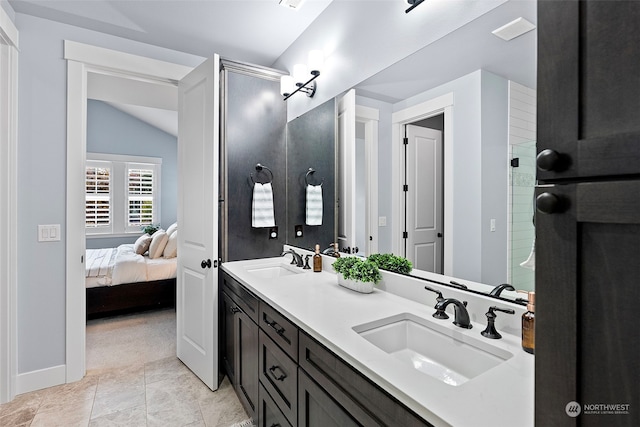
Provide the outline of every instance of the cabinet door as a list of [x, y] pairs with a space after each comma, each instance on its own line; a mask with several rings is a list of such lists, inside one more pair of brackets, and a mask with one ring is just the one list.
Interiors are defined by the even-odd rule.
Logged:
[[640, 33], [637, 28], [640, 17], [640, 1], [543, 1], [538, 3], [538, 114], [538, 179], [542, 181], [581, 177], [598, 177], [640, 173], [640, 79]]
[[235, 315], [239, 310], [235, 304], [227, 294], [228, 293], [222, 292], [222, 305], [221, 310], [222, 314], [221, 319], [222, 324], [221, 331], [223, 335], [222, 339], [223, 347], [222, 362], [229, 380], [231, 384], [235, 385], [235, 337], [234, 328], [235, 324], [234, 319]]
[[[640, 365], [637, 358], [640, 353], [640, 336], [637, 323], [640, 292], [640, 181], [611, 181], [537, 187], [538, 211], [536, 222], [536, 308], [535, 407], [536, 425], [546, 426], [595, 425], [640, 426]], [[594, 413], [600, 404], [629, 404], [628, 413], [607, 415]], [[575, 418], [567, 415], [566, 408], [571, 401], [581, 404], [582, 413]]]
[[335, 401], [329, 395], [304, 373], [303, 369], [299, 369], [298, 380], [298, 427], [355, 427], [364, 425], [355, 420], [352, 415]]
[[243, 405], [251, 417], [255, 417], [256, 406], [258, 399], [258, 376], [259, 372], [258, 367], [259, 345], [258, 327], [244, 311], [240, 311], [235, 314], [234, 320], [235, 326], [235, 351], [236, 361], [235, 365], [236, 369], [236, 390]]

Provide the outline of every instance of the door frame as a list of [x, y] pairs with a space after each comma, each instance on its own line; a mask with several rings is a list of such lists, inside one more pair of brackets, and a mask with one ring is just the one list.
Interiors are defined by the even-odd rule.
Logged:
[[67, 62], [67, 146], [66, 225], [66, 366], [65, 378], [67, 383], [80, 380], [85, 375], [86, 303], [84, 280], [85, 232], [84, 225], [84, 166], [86, 159], [87, 83], [90, 73], [116, 75], [130, 79], [169, 84], [177, 86], [179, 80], [191, 71], [191, 67], [66, 40], [64, 40], [64, 58]]
[[443, 208], [444, 230], [443, 255], [443, 275], [452, 276], [453, 266], [453, 256], [454, 250], [452, 237], [454, 228], [453, 219], [453, 198], [446, 195], [453, 194], [453, 151], [454, 141], [453, 122], [454, 94], [451, 92], [416, 105], [392, 113], [392, 216], [392, 252], [399, 255], [403, 246], [402, 234], [403, 230], [404, 207], [402, 186], [405, 168], [403, 162], [402, 150], [404, 146], [402, 142], [404, 137], [404, 125], [444, 113], [443, 154], [444, 161], [443, 168], [444, 190], [443, 197], [444, 201]]
[[366, 233], [372, 238], [365, 242], [365, 253], [367, 256], [378, 251], [378, 167], [378, 135], [379, 113], [378, 109], [362, 106], [356, 104], [356, 123], [363, 123], [365, 127], [365, 166], [366, 188], [366, 216], [365, 220]]
[[3, 125], [0, 132], [0, 203], [0, 265], [0, 404], [11, 401], [16, 393], [17, 363], [17, 198], [18, 187], [17, 170], [18, 87], [18, 32], [9, 15], [0, 6], [0, 42], [2, 46], [4, 60], [0, 62], [2, 68], [0, 85], [2, 94], [0, 111], [2, 115], [0, 121]]

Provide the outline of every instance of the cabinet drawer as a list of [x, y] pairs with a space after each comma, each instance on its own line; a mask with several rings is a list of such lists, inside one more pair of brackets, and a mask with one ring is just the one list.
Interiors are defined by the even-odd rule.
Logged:
[[323, 388], [332, 396], [345, 395], [355, 403], [352, 407], [344, 406], [351, 414], [361, 413], [375, 419], [377, 424], [391, 426], [431, 426], [429, 424], [356, 370], [305, 333], [301, 332], [299, 336], [300, 341], [299, 350], [299, 365]]
[[222, 275], [224, 288], [223, 289], [234, 302], [256, 323], [258, 323], [258, 318], [259, 302], [258, 298], [248, 291], [244, 286], [224, 272]]
[[297, 363], [298, 351], [298, 328], [292, 323], [267, 304], [261, 301], [260, 306], [259, 326], [263, 330]]
[[259, 359], [259, 378], [261, 383], [271, 396], [282, 412], [292, 424], [295, 424], [297, 413], [297, 364], [290, 359], [261, 329], [259, 335], [260, 350]]
[[262, 385], [260, 385], [259, 392], [259, 402], [257, 414], [257, 427], [272, 427], [276, 426], [283, 427], [291, 427], [291, 425], [279, 409], [269, 394]]

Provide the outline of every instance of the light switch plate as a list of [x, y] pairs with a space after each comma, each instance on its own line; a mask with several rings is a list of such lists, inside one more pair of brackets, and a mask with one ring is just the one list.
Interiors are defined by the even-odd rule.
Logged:
[[387, 220], [386, 216], [383, 216], [379, 217], [379, 226], [382, 227], [383, 227], [387, 225]]
[[47, 225], [38, 225], [38, 241], [43, 242], [60, 241], [60, 224], [51, 224]]

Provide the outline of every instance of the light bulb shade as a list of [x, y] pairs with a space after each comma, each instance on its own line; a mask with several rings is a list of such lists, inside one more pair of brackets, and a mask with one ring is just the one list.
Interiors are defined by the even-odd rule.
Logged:
[[293, 77], [288, 75], [283, 75], [285, 76], [281, 76], [280, 83], [280, 91], [281, 95], [285, 96], [292, 93], [294, 89], [294, 81]]
[[295, 83], [301, 85], [308, 81], [310, 77], [310, 76], [307, 70], [307, 66], [304, 64], [295, 64], [293, 70], [293, 78]]
[[311, 74], [318, 75], [322, 69], [323, 64], [324, 60], [324, 53], [320, 50], [313, 50], [309, 52], [308, 61], [308, 66]]

